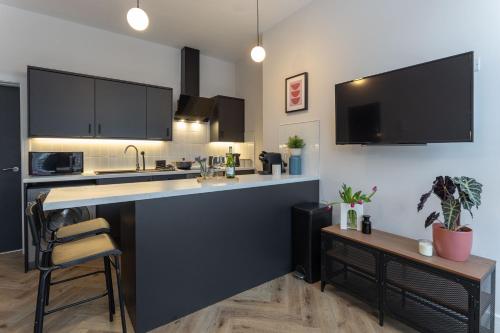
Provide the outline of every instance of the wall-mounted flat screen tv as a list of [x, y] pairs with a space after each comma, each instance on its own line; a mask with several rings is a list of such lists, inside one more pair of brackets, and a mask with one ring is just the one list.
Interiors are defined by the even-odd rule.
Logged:
[[473, 84], [474, 58], [473, 51], [458, 55], [396, 70], [335, 85], [336, 113], [336, 144], [416, 144], [454, 142], [473, 142]]

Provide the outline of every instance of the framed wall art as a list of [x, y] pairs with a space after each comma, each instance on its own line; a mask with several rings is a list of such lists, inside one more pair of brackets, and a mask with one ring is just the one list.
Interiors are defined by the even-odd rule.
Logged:
[[303, 111], [308, 109], [308, 74], [309, 73], [305, 72], [291, 77], [286, 78], [285, 83], [285, 96], [286, 94], [285, 109], [286, 113], [299, 111]]

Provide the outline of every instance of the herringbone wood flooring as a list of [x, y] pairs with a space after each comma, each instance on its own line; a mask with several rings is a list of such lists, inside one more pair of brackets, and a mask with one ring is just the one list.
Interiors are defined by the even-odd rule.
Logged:
[[[373, 310], [345, 294], [339, 292], [329, 285], [322, 294], [318, 284], [310, 285], [294, 279], [290, 274], [252, 289], [208, 307], [154, 331], [158, 333], [193, 333], [260, 332], [264, 333], [329, 332], [413, 332], [410, 328], [388, 318], [383, 328], [379, 327]], [[0, 332], [32, 332], [38, 277], [37, 272], [24, 273], [21, 253], [0, 254]], [[108, 321], [106, 297], [93, 302], [50, 315], [45, 320], [45, 332], [77, 332], [81, 333], [120, 332], [120, 322], [118, 311], [113, 324]], [[55, 306], [100, 293], [105, 287], [103, 276], [99, 275], [54, 287], [51, 291], [51, 306]], [[65, 277], [91, 271], [103, 266], [100, 261], [92, 264], [78, 267], [66, 272]], [[129, 330], [133, 331], [130, 321], [128, 321]]]

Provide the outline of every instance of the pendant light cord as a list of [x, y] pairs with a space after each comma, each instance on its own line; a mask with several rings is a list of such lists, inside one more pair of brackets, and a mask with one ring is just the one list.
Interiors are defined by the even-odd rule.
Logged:
[[139, 8], [139, 0], [137, 0], [137, 8]]
[[259, 0], [256, 0], [257, 6], [257, 45], [260, 46], [260, 37], [259, 20]]

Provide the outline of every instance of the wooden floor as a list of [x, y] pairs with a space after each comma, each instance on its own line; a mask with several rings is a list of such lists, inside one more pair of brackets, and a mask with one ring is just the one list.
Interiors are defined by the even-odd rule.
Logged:
[[[345, 294], [341, 293], [329, 285], [322, 294], [318, 284], [310, 285], [287, 275], [208, 307], [163, 327], [158, 328], [153, 332], [178, 333], [205, 332], [209, 333], [244, 332], [294, 333], [301, 332], [415, 332], [405, 326], [387, 317], [384, 328], [379, 327], [373, 310]], [[24, 273], [22, 255], [18, 253], [0, 255], [0, 332], [32, 332], [38, 276], [36, 272]], [[93, 302], [50, 315], [45, 320], [45, 332], [76, 332], [80, 333], [121, 332], [118, 307], [114, 323], [108, 322], [107, 299], [103, 298]], [[103, 274], [53, 287], [51, 294], [51, 306], [55, 306], [100, 293], [105, 289]], [[66, 272], [65, 276], [88, 272], [102, 267], [101, 262], [95, 262], [90, 265], [81, 266]], [[128, 319], [128, 328], [133, 332], [131, 324]]]

